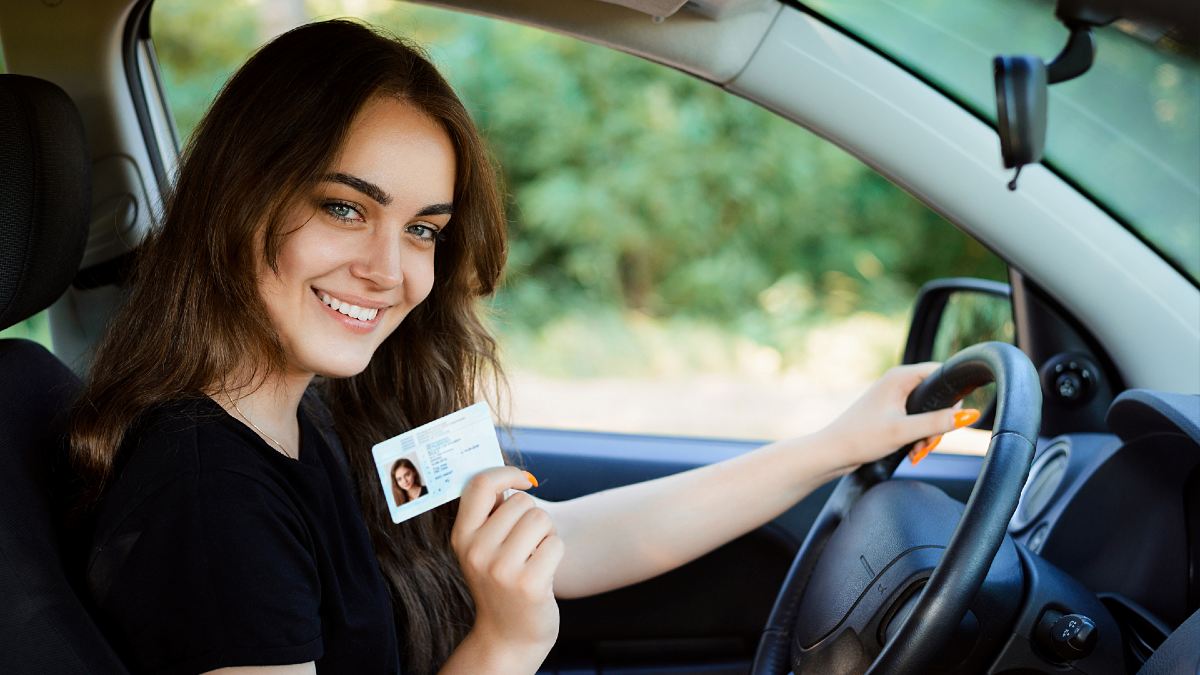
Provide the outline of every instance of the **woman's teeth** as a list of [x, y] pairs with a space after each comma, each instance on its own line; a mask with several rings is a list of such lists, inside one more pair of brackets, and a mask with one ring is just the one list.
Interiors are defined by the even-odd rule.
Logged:
[[322, 292], [320, 298], [324, 304], [339, 312], [352, 318], [364, 321], [370, 321], [374, 320], [380, 310], [376, 308], [369, 309], [343, 302]]

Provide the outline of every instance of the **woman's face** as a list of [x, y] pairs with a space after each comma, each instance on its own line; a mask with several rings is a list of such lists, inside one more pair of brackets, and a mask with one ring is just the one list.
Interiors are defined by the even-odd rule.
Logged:
[[401, 466], [394, 471], [394, 477], [398, 486], [403, 490], [407, 490], [414, 486], [414, 472], [409, 467]]
[[430, 292], [434, 278], [434, 255], [437, 233], [450, 221], [455, 175], [455, 153], [449, 137], [439, 125], [411, 106], [390, 98], [375, 97], [364, 106], [352, 124], [344, 146], [331, 171], [311, 191], [307, 199], [293, 208], [275, 274], [264, 263], [259, 275], [259, 287], [270, 318], [281, 339], [292, 373], [348, 378], [364, 370], [377, 347]]

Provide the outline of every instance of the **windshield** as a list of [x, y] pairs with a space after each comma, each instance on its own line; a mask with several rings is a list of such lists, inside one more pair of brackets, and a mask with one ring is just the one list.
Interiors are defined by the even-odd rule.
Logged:
[[[1123, 21], [1096, 31], [1097, 61], [1085, 76], [1050, 87], [1046, 163], [1115, 215], [1191, 277], [1193, 283], [1200, 282], [1200, 66], [1194, 45], [1185, 47], [1161, 31]], [[995, 104], [991, 58], [1000, 54], [1031, 54], [1050, 62], [1066, 43], [1067, 29], [1053, 17], [1054, 4], [1046, 0], [812, 0], [805, 4], [939, 87], [994, 124]]]

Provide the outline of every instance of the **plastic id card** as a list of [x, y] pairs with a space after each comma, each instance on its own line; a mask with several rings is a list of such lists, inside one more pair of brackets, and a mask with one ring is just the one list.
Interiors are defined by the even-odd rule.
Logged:
[[489, 407], [485, 402], [480, 402], [374, 445], [372, 451], [380, 481], [393, 522], [399, 523], [458, 498], [469, 479], [483, 470], [504, 465]]

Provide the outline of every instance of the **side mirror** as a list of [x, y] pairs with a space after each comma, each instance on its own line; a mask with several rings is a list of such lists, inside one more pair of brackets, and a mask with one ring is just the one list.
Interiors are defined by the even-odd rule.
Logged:
[[[969, 345], [994, 340], [1015, 344], [1015, 336], [1010, 285], [999, 282], [972, 278], [951, 278], [935, 280], [924, 285], [918, 293], [902, 362], [907, 364], [933, 360], [942, 361]], [[984, 412], [981, 420], [974, 426], [991, 425], [993, 413], [994, 384], [973, 391], [964, 401], [964, 406], [976, 408]]]

